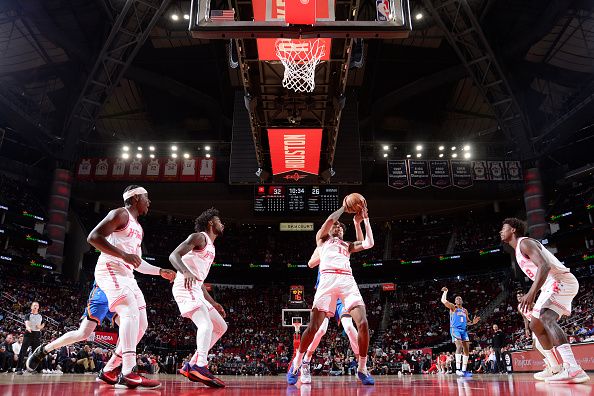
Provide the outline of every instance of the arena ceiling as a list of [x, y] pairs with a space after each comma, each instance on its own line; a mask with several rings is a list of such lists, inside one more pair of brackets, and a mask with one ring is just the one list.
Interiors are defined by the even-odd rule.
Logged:
[[[213, 143], [220, 156], [229, 156], [234, 92], [242, 89], [238, 69], [230, 69], [227, 42], [193, 39], [186, 30], [186, 22], [171, 20], [171, 12], [189, 12], [189, 1], [153, 1], [159, 9], [136, 9], [137, 14], [149, 18], [154, 15], [154, 24], [145, 25], [147, 36], [127, 64], [117, 65], [117, 83], [89, 102], [95, 107], [88, 128], [72, 122], [80, 112], [82, 95], [100, 60], [106, 57], [102, 50], [129, 1], [120, 0], [5, 0], [0, 7], [0, 125], [5, 131], [1, 154], [32, 163], [34, 158], [60, 157], [68, 145], [72, 155], [94, 147], [144, 141], [184, 141]], [[594, 3], [590, 1], [486, 0], [467, 0], [510, 86], [530, 129], [529, 142], [537, 154], [560, 162], [576, 160], [576, 153], [590, 147], [594, 115]], [[435, 17], [426, 7], [434, 0], [415, 0], [410, 3], [413, 15], [423, 13], [423, 19], [413, 21], [414, 29], [406, 40], [365, 40], [364, 67], [351, 70], [346, 93], [358, 99], [361, 139], [366, 150], [364, 160], [372, 158], [381, 144], [426, 141], [470, 141], [477, 144], [499, 142], [511, 138], [504, 134], [492, 106], [471, 76]], [[588, 160], [591, 150], [585, 150], [580, 161]], [[589, 144], [570, 145], [577, 141]], [[16, 143], [22, 149], [12, 150]]]

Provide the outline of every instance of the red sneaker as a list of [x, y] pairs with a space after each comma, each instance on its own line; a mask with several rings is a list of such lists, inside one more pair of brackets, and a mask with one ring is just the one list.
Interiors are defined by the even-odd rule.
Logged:
[[132, 372], [126, 375], [120, 374], [118, 378], [118, 381], [115, 385], [116, 388], [121, 389], [133, 389], [137, 388], [148, 389], [156, 389], [162, 386], [159, 381], [149, 379], [135, 373], [136, 372]]
[[99, 379], [107, 383], [107, 384], [114, 385], [118, 382], [118, 377], [121, 372], [121, 365], [110, 371], [104, 371], [102, 368], [98, 374], [98, 379]]

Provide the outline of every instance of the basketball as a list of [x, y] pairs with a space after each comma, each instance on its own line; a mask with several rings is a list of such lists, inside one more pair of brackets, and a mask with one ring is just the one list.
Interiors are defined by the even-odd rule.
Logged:
[[348, 194], [344, 199], [344, 205], [347, 213], [358, 213], [365, 207], [366, 201], [364, 197], [360, 194], [356, 193]]

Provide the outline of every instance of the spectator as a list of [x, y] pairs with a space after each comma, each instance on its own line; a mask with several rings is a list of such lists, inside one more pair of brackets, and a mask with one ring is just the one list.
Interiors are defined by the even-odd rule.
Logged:
[[7, 334], [6, 337], [2, 343], [0, 343], [0, 372], [8, 372], [12, 370], [14, 362], [14, 354], [13, 350], [14, 338], [12, 334]]
[[493, 330], [492, 345], [496, 358], [495, 372], [503, 372], [504, 370], [501, 357], [502, 357], [501, 353], [502, 349], [505, 345], [505, 336], [502, 330], [498, 326], [497, 324], [493, 324]]
[[89, 345], [84, 345], [84, 347], [78, 352], [77, 357], [76, 364], [77, 368], [83, 372], [87, 372], [88, 371], [93, 372], [95, 369], [95, 363], [91, 355], [91, 349]]

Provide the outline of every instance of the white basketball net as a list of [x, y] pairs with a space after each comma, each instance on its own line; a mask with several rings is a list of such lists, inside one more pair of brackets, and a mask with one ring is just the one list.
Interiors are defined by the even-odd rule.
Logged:
[[323, 41], [319, 39], [313, 40], [277, 39], [275, 47], [277, 56], [284, 66], [284, 76], [282, 82], [283, 87], [290, 89], [296, 92], [312, 92], [315, 87], [315, 70], [321, 59], [325, 54], [325, 45]]

